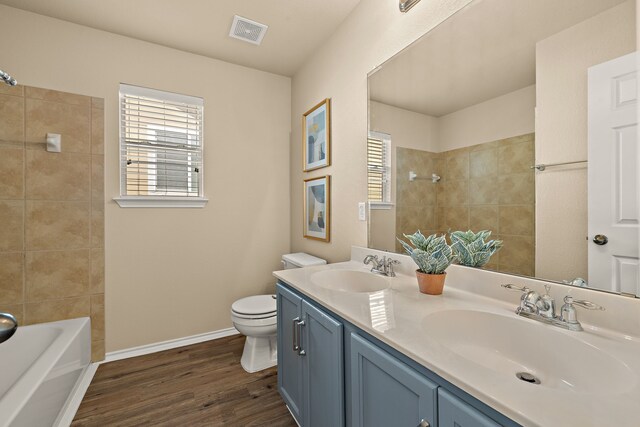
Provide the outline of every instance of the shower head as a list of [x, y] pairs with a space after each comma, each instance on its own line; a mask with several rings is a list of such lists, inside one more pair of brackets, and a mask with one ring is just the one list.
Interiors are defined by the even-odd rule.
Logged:
[[17, 81], [4, 71], [0, 70], [0, 79], [5, 83], [8, 85], [12, 86], [16, 86], [17, 85]]

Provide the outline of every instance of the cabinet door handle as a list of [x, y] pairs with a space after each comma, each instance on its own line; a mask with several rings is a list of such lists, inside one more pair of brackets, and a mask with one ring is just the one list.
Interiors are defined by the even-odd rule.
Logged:
[[297, 317], [293, 319], [292, 320], [292, 348], [294, 352], [298, 352], [300, 348], [299, 342], [298, 323], [299, 319], [301, 318]]
[[298, 355], [302, 356], [306, 355], [306, 353], [302, 346], [301, 341], [302, 343], [302, 327], [306, 325], [304, 320], [297, 320], [297, 325], [298, 329], [297, 333], [298, 341]]
[[429, 422], [423, 419], [422, 419], [418, 425], [417, 427], [430, 427], [430, 426]]

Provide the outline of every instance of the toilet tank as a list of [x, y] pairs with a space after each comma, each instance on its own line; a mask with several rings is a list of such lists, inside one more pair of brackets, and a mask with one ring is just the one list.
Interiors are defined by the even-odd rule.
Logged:
[[298, 268], [317, 265], [322, 265], [327, 263], [326, 260], [310, 255], [306, 253], [293, 253], [291, 254], [286, 254], [282, 256], [282, 260], [283, 268], [286, 269]]

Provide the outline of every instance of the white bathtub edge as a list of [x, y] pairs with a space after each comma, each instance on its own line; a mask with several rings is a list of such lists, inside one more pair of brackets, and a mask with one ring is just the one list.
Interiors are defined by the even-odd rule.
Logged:
[[71, 394], [54, 425], [56, 427], [68, 427], [73, 420], [96, 372], [100, 363], [101, 362], [91, 363], [84, 369]]
[[166, 341], [139, 346], [107, 353], [105, 359], [102, 363], [106, 363], [119, 360], [140, 356], [180, 347], [199, 343], [238, 334], [240, 333], [233, 327], [204, 333]]

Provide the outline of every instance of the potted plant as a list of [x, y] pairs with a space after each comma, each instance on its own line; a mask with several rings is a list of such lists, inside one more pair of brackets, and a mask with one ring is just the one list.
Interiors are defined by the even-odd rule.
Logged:
[[432, 295], [438, 295], [442, 294], [443, 289], [446, 276], [445, 270], [453, 261], [455, 257], [451, 247], [447, 243], [445, 235], [437, 236], [436, 234], [425, 237], [419, 230], [411, 235], [404, 234], [404, 237], [408, 239], [414, 247], [403, 241], [398, 239], [406, 251], [416, 263], [419, 268], [416, 272], [420, 292]]
[[459, 231], [450, 232], [451, 246], [454, 254], [456, 258], [456, 262], [461, 265], [473, 267], [482, 267], [488, 263], [492, 255], [500, 249], [503, 245], [502, 240], [494, 240], [484, 241], [491, 235], [491, 231], [485, 230], [475, 233], [469, 229], [467, 232]]

